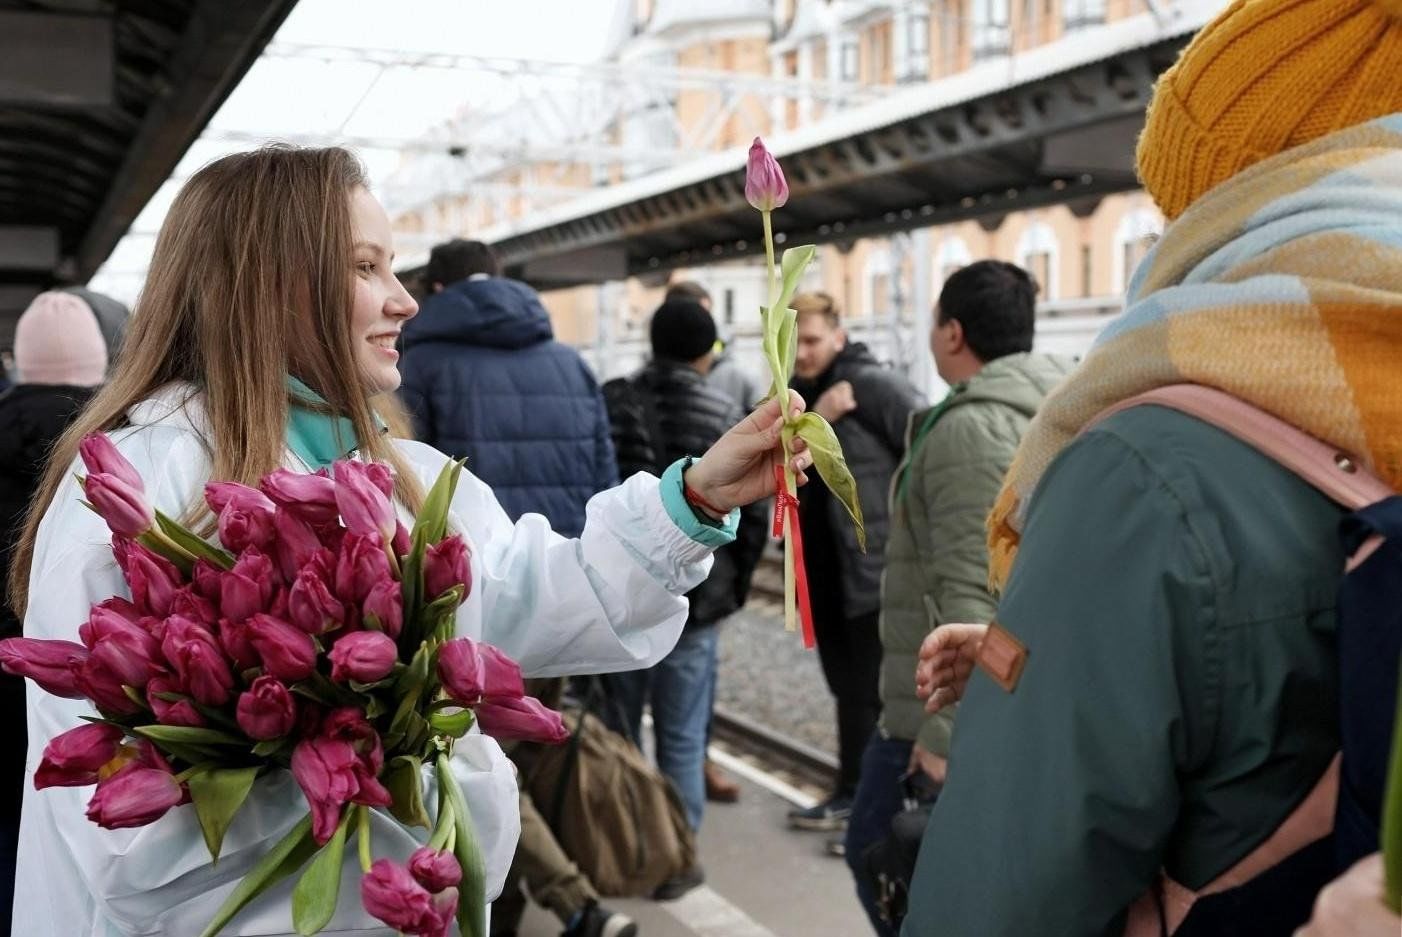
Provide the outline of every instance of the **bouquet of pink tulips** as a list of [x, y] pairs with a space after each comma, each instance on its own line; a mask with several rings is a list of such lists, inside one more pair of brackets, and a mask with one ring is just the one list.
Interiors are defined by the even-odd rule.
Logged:
[[[447, 512], [462, 466], [448, 465], [429, 493], [412, 532], [399, 523], [391, 498], [393, 476], [383, 464], [338, 461], [331, 475], [275, 471], [254, 488], [234, 483], [209, 483], [204, 498], [217, 518], [218, 546], [206, 541], [148, 504], [141, 477], [104, 435], [93, 435], [80, 448], [89, 475], [79, 479], [89, 506], [105, 519], [113, 534], [112, 549], [131, 592], [96, 604], [78, 630], [81, 643], [17, 638], [0, 642], [0, 665], [60, 697], [90, 700], [98, 714], [49, 742], [35, 776], [36, 788], [96, 785], [87, 808], [88, 819], [109, 830], [151, 824], [175, 806], [192, 802], [213, 861], [226, 832], [260, 774], [289, 768], [308, 800], [309, 815], [268, 852], [240, 883], [203, 933], [213, 936], [264, 889], [307, 866], [293, 892], [293, 921], [300, 935], [318, 933], [336, 909], [345, 843], [358, 836], [362, 900], [368, 912], [405, 935], [446, 935], [455, 916], [464, 935], [484, 934], [484, 872], [467, 806], [448, 764], [453, 744], [475, 724], [495, 737], [560, 742], [566, 735], [559, 716], [525, 695], [519, 667], [496, 648], [454, 635], [455, 613], [472, 588], [469, 554], [462, 536], [447, 533]], [[387, 809], [401, 822], [430, 830], [428, 841], [405, 865], [373, 857], [368, 810]], [[432, 825], [422, 797], [425, 763], [437, 771], [437, 810]]]

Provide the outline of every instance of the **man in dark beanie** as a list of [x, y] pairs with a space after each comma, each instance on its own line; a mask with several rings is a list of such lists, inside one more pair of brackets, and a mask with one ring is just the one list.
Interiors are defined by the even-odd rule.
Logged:
[[[679, 644], [664, 660], [649, 670], [607, 675], [604, 681], [626, 724], [617, 727], [639, 741], [644, 704], [651, 704], [659, 769], [678, 787], [692, 829], [699, 829], [704, 807], [703, 764], [716, 667], [717, 624], [740, 607], [765, 540], [765, 511], [758, 505], [742, 509], [736, 541], [717, 550], [710, 576], [688, 594], [691, 612]], [[604, 390], [621, 477], [641, 471], [658, 473], [678, 459], [704, 452], [744, 415], [728, 395], [707, 383], [706, 376], [714, 360], [717, 329], [711, 314], [694, 300], [677, 298], [662, 303], [649, 324], [653, 359], [635, 376], [605, 383]], [[662, 885], [654, 896], [660, 900], [675, 899], [704, 880], [700, 866]], [[702, 507], [695, 507], [699, 521], [718, 527], [718, 523]]]

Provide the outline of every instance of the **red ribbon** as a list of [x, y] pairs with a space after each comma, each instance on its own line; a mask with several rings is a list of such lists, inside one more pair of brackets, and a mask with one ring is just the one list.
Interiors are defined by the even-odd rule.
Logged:
[[773, 525], [773, 537], [782, 537], [784, 518], [787, 513], [791, 532], [796, 594], [803, 644], [806, 649], [813, 649], [816, 644], [813, 625], [797, 498], [788, 493], [783, 465], [774, 465], [776, 501]]

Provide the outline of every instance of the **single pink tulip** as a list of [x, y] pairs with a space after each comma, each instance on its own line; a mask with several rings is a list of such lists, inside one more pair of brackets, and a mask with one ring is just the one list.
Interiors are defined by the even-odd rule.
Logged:
[[165, 656], [195, 699], [204, 705], [221, 706], [228, 701], [234, 682], [228, 659], [214, 634], [202, 625], [184, 618], [172, 617], [167, 622], [162, 648]]
[[106, 829], [119, 829], [143, 826], [152, 823], [186, 798], [182, 786], [169, 771], [132, 763], [100, 782], [88, 805], [86, 813], [88, 819]]
[[180, 572], [172, 563], [139, 544], [128, 542], [126, 546], [124, 573], [132, 592], [134, 604], [145, 614], [160, 618], [169, 615], [177, 592], [183, 584]]
[[767, 212], [786, 205], [789, 195], [789, 189], [783, 173], [777, 161], [767, 149], [760, 138], [756, 136], [749, 150], [746, 173], [745, 192], [746, 199], [751, 206], [760, 211]]
[[278, 508], [274, 516], [275, 539], [272, 548], [284, 581], [291, 583], [323, 546], [310, 525], [295, 516], [285, 508]]
[[410, 552], [412, 548], [411, 534], [407, 527], [400, 521], [396, 527], [396, 531], [391, 546], [396, 555], [400, 557], [406, 557]]
[[329, 656], [332, 666], [331, 679], [343, 683], [353, 680], [362, 683], [372, 683], [382, 679], [390, 673], [398, 659], [398, 651], [393, 639], [381, 632], [361, 631], [343, 635], [334, 643]]
[[474, 707], [475, 715], [483, 732], [499, 740], [520, 740], [554, 744], [559, 744], [569, 739], [569, 733], [563, 723], [559, 713], [550, 709], [532, 697], [523, 696], [518, 698], [483, 702]]
[[412, 876], [427, 890], [435, 893], [459, 884], [462, 877], [462, 871], [453, 853], [446, 850], [436, 850], [425, 846], [419, 848], [412, 854], [408, 863], [408, 868]]
[[373, 462], [357, 463], [364, 466], [364, 475], [388, 498], [392, 498], [394, 489], [394, 474], [391, 468], [383, 463]]
[[113, 476], [131, 488], [140, 491], [144, 490], [143, 480], [132, 464], [120, 453], [109, 437], [101, 433], [94, 433], [87, 436], [80, 442], [79, 454], [89, 474], [105, 474]]
[[352, 802], [369, 806], [389, 806], [393, 798], [377, 778], [385, 763], [380, 736], [366, 719], [364, 710], [354, 707], [343, 707], [329, 712], [321, 726], [322, 735], [351, 745], [358, 758], [353, 768], [357, 782], [357, 791], [352, 797]]
[[261, 613], [253, 616], [249, 623], [249, 638], [261, 657], [265, 671], [283, 681], [291, 683], [305, 679], [314, 671], [317, 659], [317, 651], [311, 636], [285, 621]]
[[295, 626], [309, 634], [318, 635], [341, 628], [346, 619], [346, 609], [313, 567], [308, 566], [299, 573], [288, 595], [288, 617]]
[[205, 485], [204, 492], [205, 501], [214, 515], [221, 515], [230, 505], [245, 510], [251, 509], [271, 513], [275, 508], [274, 502], [258, 489], [235, 482], [210, 482]]
[[101, 660], [124, 685], [141, 688], [166, 668], [160, 643], [144, 628], [106, 609], [93, 607], [89, 621], [80, 627], [80, 636], [85, 644], [92, 649], [92, 657]]
[[291, 731], [296, 722], [297, 712], [295, 700], [285, 685], [272, 676], [264, 675], [256, 679], [247, 691], [240, 695], [236, 710], [236, 717], [239, 727], [251, 738], [261, 741], [279, 738]]
[[335, 463], [333, 471], [337, 504], [343, 524], [351, 533], [362, 535], [378, 534], [384, 544], [393, 540], [396, 530], [397, 519], [390, 497], [377, 485], [377, 477], [384, 475], [385, 471], [375, 472], [369, 464], [351, 460], [343, 460]]
[[271, 561], [257, 551], [248, 551], [238, 560], [234, 568], [221, 576], [219, 606], [221, 617], [237, 622], [246, 621], [256, 613], [267, 611], [272, 596]]
[[121, 616], [135, 623], [139, 623], [143, 617], [142, 613], [130, 600], [120, 597], [111, 597], [93, 607], [100, 608]]
[[184, 586], [177, 590], [172, 601], [170, 615], [179, 616], [210, 626], [215, 625], [219, 619], [219, 611], [215, 603], [206, 598], [198, 591], [194, 584]]
[[465, 601], [471, 589], [472, 579], [469, 550], [461, 536], [452, 535], [427, 548], [424, 561], [425, 594], [431, 602], [455, 586], [462, 586], [462, 600]]
[[[154, 677], [146, 686], [147, 701], [159, 723], [165, 725], [191, 727], [205, 727], [206, 721], [189, 698], [189, 691], [178, 679], [167, 675]], [[166, 699], [162, 696], [178, 694], [183, 698], [175, 700]]]
[[416, 937], [449, 937], [458, 909], [459, 899], [459, 890], [455, 887], [449, 887], [433, 895], [433, 921], [425, 921]]
[[387, 859], [380, 859], [373, 863], [369, 872], [363, 876], [361, 884], [362, 903], [367, 911], [392, 929], [408, 934], [420, 935], [429, 927], [435, 925], [438, 918], [431, 893], [417, 882], [406, 867]]
[[291, 771], [302, 790], [312, 812], [314, 839], [323, 846], [331, 838], [340, 822], [342, 810], [359, 788], [355, 768], [358, 759], [350, 743], [324, 737], [304, 739], [295, 747], [291, 761]]
[[249, 621], [237, 622], [223, 618], [217, 625], [217, 638], [227, 657], [232, 661], [234, 670], [241, 673], [261, 665], [261, 659], [251, 640]]
[[85, 786], [97, 783], [99, 770], [117, 756], [119, 745], [125, 734], [122, 728], [104, 724], [85, 724], [54, 737], [45, 748], [34, 778], [36, 790], [57, 786]]
[[376, 584], [365, 598], [362, 609], [364, 615], [367, 620], [373, 616], [380, 629], [391, 638], [397, 638], [402, 630], [403, 618], [403, 605], [402, 584], [397, 580], [387, 578]]
[[352, 533], [347, 535], [342, 545], [336, 568], [334, 588], [337, 595], [342, 601], [359, 605], [377, 583], [392, 577], [388, 559], [383, 548], [383, 542], [377, 533], [365, 535]]
[[206, 501], [218, 516], [219, 540], [228, 549], [238, 554], [251, 547], [265, 551], [276, 536], [274, 524], [275, 505], [267, 496], [255, 489], [232, 482], [207, 483], [205, 490]]
[[260, 488], [273, 502], [314, 527], [337, 523], [339, 513], [336, 501], [335, 484], [328, 475], [299, 473], [284, 469], [279, 469], [264, 477], [260, 483]]
[[90, 655], [88, 648], [75, 642], [24, 638], [0, 639], [0, 666], [6, 673], [31, 679], [42, 689], [51, 695], [72, 699], [83, 699], [86, 695], [79, 686], [74, 666], [84, 663]]
[[83, 696], [89, 699], [106, 715], [131, 715], [142, 708], [126, 694], [120, 677], [101, 659], [91, 656], [80, 663], [74, 662], [72, 667], [77, 685]]
[[465, 706], [474, 706], [483, 700], [508, 700], [524, 695], [524, 686], [519, 665], [498, 648], [463, 636], [446, 642], [438, 650], [437, 673], [444, 688], [453, 699]]
[[88, 475], [82, 484], [86, 497], [114, 534], [134, 538], [140, 537], [151, 529], [155, 522], [154, 510], [141, 489], [129, 485], [113, 475], [101, 473]]

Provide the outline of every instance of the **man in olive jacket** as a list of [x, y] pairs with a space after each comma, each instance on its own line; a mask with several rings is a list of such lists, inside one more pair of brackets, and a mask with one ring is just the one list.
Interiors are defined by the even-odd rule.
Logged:
[[881, 596], [880, 634], [883, 650], [881, 681], [882, 722], [864, 752], [859, 789], [847, 831], [846, 856], [856, 878], [858, 894], [878, 933], [894, 937], [895, 931], [880, 918], [864, 867], [864, 852], [889, 833], [892, 818], [903, 807], [899, 780], [909, 769], [922, 768], [935, 784], [942, 784], [953, 720], [948, 711], [928, 716], [914, 692], [913, 675], [919, 646], [929, 631], [946, 622], [986, 622], [993, 618], [996, 603], [989, 591], [985, 522], [1025, 429], [1047, 393], [1072, 369], [1071, 359], [1032, 354], [1037, 286], [1024, 269], [991, 259], [966, 266], [945, 281], [929, 342], [939, 375], [952, 387], [944, 401], [911, 417], [906, 454], [891, 491], [891, 524]]

